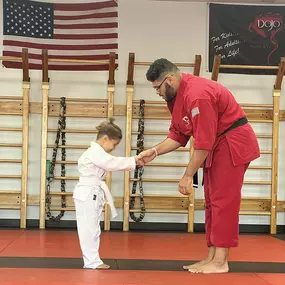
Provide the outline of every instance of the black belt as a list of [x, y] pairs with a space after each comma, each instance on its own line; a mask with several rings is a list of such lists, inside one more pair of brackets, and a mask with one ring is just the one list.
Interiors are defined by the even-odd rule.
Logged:
[[236, 128], [244, 125], [248, 123], [248, 121], [246, 117], [244, 117], [240, 119], [233, 123], [231, 126], [218, 136], [219, 137]]
[[[222, 137], [220, 136], [224, 135], [230, 131], [236, 128], [244, 125], [248, 123], [248, 119], [245, 117], [242, 118], [234, 122], [231, 126], [218, 136], [218, 137]], [[204, 176], [203, 174], [202, 185], [203, 186], [204, 184]], [[204, 162], [204, 167], [206, 163], [206, 159]]]

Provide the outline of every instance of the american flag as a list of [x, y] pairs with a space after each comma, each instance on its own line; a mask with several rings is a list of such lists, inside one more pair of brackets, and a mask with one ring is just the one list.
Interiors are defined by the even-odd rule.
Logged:
[[[42, 69], [42, 50], [48, 50], [49, 58], [58, 59], [109, 60], [109, 52], [115, 52], [117, 56], [118, 44], [118, 5], [116, 0], [95, 0], [91, 2], [85, 3], [78, 1], [71, 3], [57, 3], [52, 0], [48, 1], [8, 0], [3, 0], [3, 56], [22, 57], [22, 48], [28, 48], [30, 69]], [[49, 65], [49, 70], [108, 70], [108, 64], [65, 63], [57, 62], [51, 62]], [[4, 61], [3, 65], [8, 68], [21, 68], [22, 62]]]

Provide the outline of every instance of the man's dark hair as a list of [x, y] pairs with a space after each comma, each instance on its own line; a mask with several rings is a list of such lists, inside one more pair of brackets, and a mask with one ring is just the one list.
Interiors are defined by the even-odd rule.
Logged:
[[148, 81], [153, 82], [162, 79], [162, 77], [169, 73], [169, 74], [173, 74], [179, 72], [179, 70], [177, 66], [171, 62], [164, 58], [160, 58], [160, 59], [155, 60], [150, 66], [146, 74], [146, 77]]
[[122, 138], [122, 132], [120, 128], [115, 124], [114, 123], [115, 119], [114, 118], [110, 118], [109, 120], [103, 122], [98, 126], [96, 128], [98, 131], [97, 139], [99, 139], [105, 135], [107, 135], [110, 140], [121, 140]]

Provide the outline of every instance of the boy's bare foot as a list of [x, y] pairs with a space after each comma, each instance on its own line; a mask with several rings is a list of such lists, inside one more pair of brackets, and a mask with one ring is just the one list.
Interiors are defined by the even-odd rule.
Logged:
[[227, 262], [223, 263], [215, 262], [214, 260], [198, 268], [193, 268], [188, 270], [192, 273], [201, 273], [205, 274], [222, 273], [227, 273], [229, 270], [228, 264]]
[[189, 270], [191, 269], [195, 269], [200, 267], [211, 262], [213, 260], [215, 253], [215, 247], [210, 247], [209, 250], [208, 257], [205, 259], [199, 262], [195, 263], [191, 265], [189, 265], [183, 266], [183, 269], [191, 271]]
[[111, 268], [110, 267], [110, 266], [106, 264], [102, 264], [100, 265], [95, 269], [104, 270]]

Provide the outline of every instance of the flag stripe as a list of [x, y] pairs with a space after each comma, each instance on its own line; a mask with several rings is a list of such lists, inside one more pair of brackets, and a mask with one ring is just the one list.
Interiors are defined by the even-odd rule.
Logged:
[[54, 27], [56, 29], [92, 29], [101, 28], [99, 29], [106, 28], [116, 28], [118, 27], [118, 23], [116, 22], [112, 22], [110, 23], [103, 23], [85, 24], [76, 24], [72, 25], [60, 24], [55, 24]]
[[[74, 39], [76, 40], [70, 39], [65, 39], [64, 41], [60, 39], [54, 39], [52, 40], [48, 39], [36, 38], [31, 41], [29, 37], [28, 37], [7, 36], [6, 35], [5, 40], [14, 42], [25, 43], [25, 42], [37, 44], [41, 45], [43, 44], [62, 45], [60, 44], [67, 45], [65, 46], [70, 45], [72, 50], [73, 49], [73, 45], [84, 45], [88, 46], [88, 45], [109, 44], [114, 44], [116, 40], [116, 38], [95, 39]], [[14, 45], [16, 44], [11, 44]]]
[[109, 34], [83, 34], [79, 35], [65, 34], [56, 34], [54, 35], [54, 39], [65, 39], [63, 40], [70, 39], [76, 40], [91, 39], [107, 39], [118, 38], [118, 34], [116, 33], [111, 34], [111, 33]]
[[[50, 55], [49, 53], [49, 58], [52, 59], [69, 59], [88, 60], [109, 60], [110, 55], [109, 54], [95, 55], [81, 55], [77, 56], [61, 55]], [[4, 51], [3, 54], [3, 56], [22, 57], [22, 52], [18, 52]], [[42, 54], [35, 54], [29, 53], [29, 59], [33, 59], [42, 60]], [[118, 55], [116, 53], [116, 59], [118, 59]]]
[[4, 39], [3, 44], [7, 46], [12, 45], [21, 46], [25, 48], [31, 48], [46, 49], [50, 50], [54, 49], [55, 50], [59, 49], [64, 50], [84, 50], [103, 49], [114, 49], [118, 48], [118, 44], [107, 44], [87, 45], [64, 45], [42, 44], [30, 43], [26, 42], [14, 41], [5, 40]]
[[[73, 29], [72, 32], [73, 35], [82, 34], [110, 34], [117, 33], [118, 29], [116, 28], [108, 28], [106, 29]], [[54, 32], [54, 34], [68, 34], [72, 31], [64, 29], [63, 29], [55, 29]]]
[[[73, 55], [77, 57], [83, 55], [103, 55], [108, 53], [113, 52], [117, 53], [117, 49], [112, 49], [106, 50], [102, 49], [104, 50], [90, 50], [82, 52], [81, 50], [49, 50], [48, 52], [49, 56], [52, 55], [60, 56], [60, 58], [65, 55], [69, 56], [73, 56]], [[21, 53], [22, 51], [22, 46], [11, 46], [7, 47], [7, 50], [14, 52], [18, 52]], [[32, 54], [37, 54], [41, 55], [42, 54], [42, 50], [41, 48], [39, 49], [29, 48], [28, 52]]]
[[99, 9], [111, 7], [117, 7], [117, 3], [114, 1], [108, 1], [104, 2], [90, 3], [86, 3], [80, 4], [82, 3], [72, 4], [54, 4], [54, 9], [58, 11], [84, 11], [94, 9]]
[[54, 16], [60, 16], [58, 15], [67, 16], [72, 16], [83, 15], [87, 15], [95, 13], [102, 13], [117, 12], [117, 7], [109, 7], [111, 8], [106, 8], [98, 10], [94, 10], [78, 11], [59, 11], [55, 10], [54, 12]]
[[93, 19], [87, 19], [69, 20], [54, 20], [54, 24], [57, 25], [63, 24], [67, 25], [80, 24], [100, 24], [116, 22], [119, 20], [116, 18], [95, 18]]
[[89, 19], [93, 19], [97, 18], [101, 19], [118, 17], [118, 13], [116, 12], [110, 12], [106, 13], [96, 13], [85, 15], [73, 15], [69, 16], [65, 15], [54, 15], [54, 20], [72, 20]]

